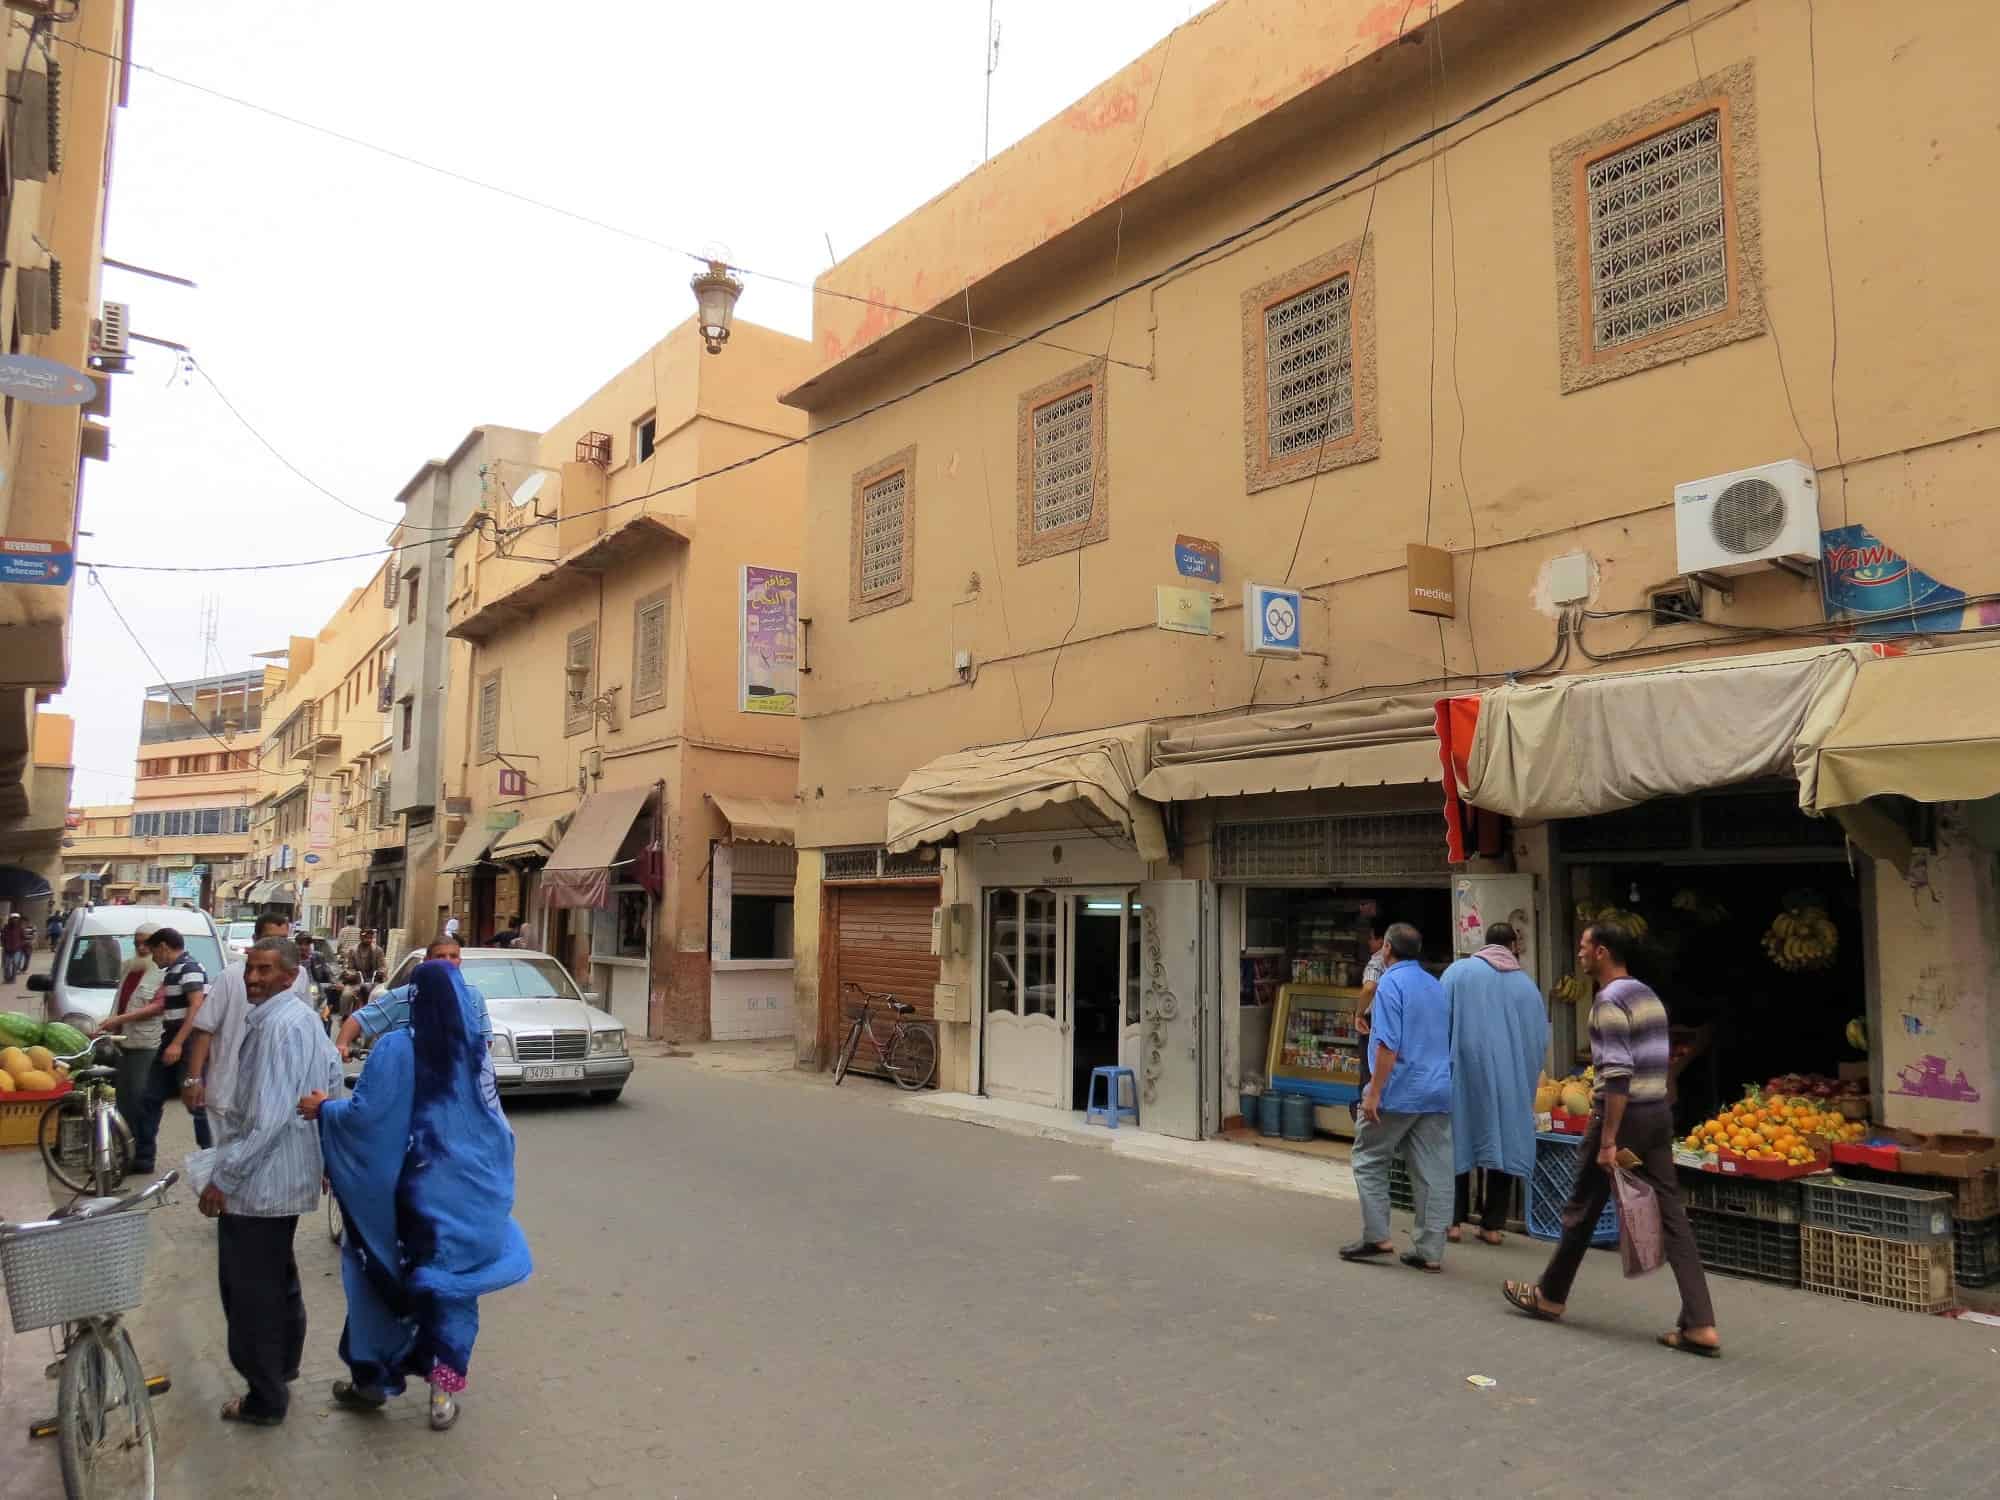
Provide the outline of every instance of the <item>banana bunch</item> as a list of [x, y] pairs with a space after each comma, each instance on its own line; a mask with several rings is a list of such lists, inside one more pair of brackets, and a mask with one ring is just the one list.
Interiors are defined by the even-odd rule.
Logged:
[[1855, 1051], [1865, 1053], [1869, 1050], [1866, 1021], [1864, 1017], [1856, 1017], [1849, 1021], [1845, 1029], [1845, 1037], [1848, 1044]]
[[1556, 982], [1551, 991], [1551, 998], [1556, 1002], [1573, 1005], [1589, 997], [1589, 982], [1572, 972]]
[[1577, 904], [1575, 915], [1579, 930], [1597, 922], [1611, 923], [1623, 927], [1635, 940], [1644, 941], [1649, 933], [1649, 925], [1644, 917], [1633, 911], [1621, 909], [1609, 904], [1594, 908], [1586, 902]]
[[1763, 937], [1764, 948], [1775, 965], [1792, 973], [1830, 968], [1839, 946], [1838, 931], [1829, 914], [1819, 906], [1804, 906], [1780, 912]]
[[1683, 888], [1674, 895], [1671, 903], [1674, 909], [1694, 917], [1701, 926], [1718, 926], [1729, 920], [1730, 914], [1727, 908], [1719, 903], [1708, 900], [1700, 893], [1691, 888]]

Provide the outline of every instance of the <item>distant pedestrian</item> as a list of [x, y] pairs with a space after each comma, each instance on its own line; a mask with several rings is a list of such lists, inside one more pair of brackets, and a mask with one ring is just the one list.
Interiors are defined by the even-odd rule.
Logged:
[[516, 914], [509, 918], [507, 926], [493, 936], [490, 945], [497, 948], [505, 948], [515, 946], [520, 940], [523, 922], [522, 916]]
[[1338, 1251], [1343, 1260], [1360, 1261], [1392, 1253], [1388, 1176], [1391, 1160], [1403, 1156], [1413, 1184], [1416, 1222], [1412, 1250], [1401, 1257], [1403, 1264], [1432, 1273], [1440, 1272], [1449, 1221], [1452, 1172], [1451, 1116], [1452, 1092], [1451, 1005], [1440, 983], [1421, 967], [1422, 938], [1415, 926], [1398, 922], [1387, 928], [1386, 941], [1391, 957], [1374, 994], [1371, 1040], [1371, 1079], [1363, 1094], [1352, 1164], [1363, 1212], [1362, 1238]]
[[202, 1214], [219, 1220], [217, 1243], [219, 1281], [230, 1361], [249, 1389], [222, 1406], [221, 1420], [267, 1427], [282, 1424], [289, 1406], [288, 1382], [297, 1379], [308, 1323], [293, 1246], [298, 1217], [318, 1209], [324, 1171], [317, 1130], [297, 1115], [299, 1098], [340, 1087], [339, 1061], [310, 1011], [286, 1000], [296, 980], [298, 949], [286, 938], [264, 938], [254, 943], [246, 958], [245, 978], [248, 1015], [235, 1089], [232, 1133], [215, 1155], [212, 1177], [198, 1199]]
[[365, 986], [381, 980], [386, 964], [386, 955], [377, 940], [376, 929], [364, 929], [352, 953], [351, 966]]
[[1456, 1176], [1452, 1225], [1447, 1238], [1457, 1243], [1461, 1225], [1472, 1220], [1475, 1172], [1483, 1177], [1478, 1224], [1482, 1242], [1500, 1245], [1516, 1182], [1532, 1172], [1534, 1153], [1534, 1089], [1548, 1050], [1549, 1026], [1539, 987], [1518, 962], [1519, 938], [1512, 926], [1499, 922], [1486, 929], [1486, 946], [1448, 967], [1441, 982], [1452, 1004], [1452, 1131]]
[[52, 912], [47, 923], [47, 936], [50, 949], [52, 953], [57, 947], [66, 922], [66, 913]]
[[0, 949], [4, 949], [4, 980], [10, 983], [28, 967], [32, 954], [33, 934], [21, 914], [16, 912], [9, 915], [0, 931]]
[[455, 939], [459, 937], [460, 931], [460, 918], [455, 915], [449, 915], [444, 924], [443, 931], [444, 935]]
[[1721, 1352], [1709, 1290], [1683, 1202], [1672, 1152], [1674, 1133], [1668, 1090], [1670, 1047], [1668, 1014], [1658, 994], [1628, 972], [1636, 943], [1628, 930], [1610, 922], [1586, 927], [1578, 943], [1579, 967], [1599, 985], [1589, 1018], [1596, 1091], [1591, 1117], [1580, 1147], [1582, 1167], [1562, 1215], [1563, 1232], [1538, 1285], [1503, 1281], [1503, 1293], [1512, 1305], [1531, 1316], [1552, 1322], [1562, 1317], [1573, 1282], [1611, 1194], [1621, 1148], [1639, 1159], [1629, 1169], [1657, 1198], [1666, 1259], [1674, 1272], [1682, 1304], [1677, 1328], [1658, 1337], [1669, 1348], [1713, 1358]]

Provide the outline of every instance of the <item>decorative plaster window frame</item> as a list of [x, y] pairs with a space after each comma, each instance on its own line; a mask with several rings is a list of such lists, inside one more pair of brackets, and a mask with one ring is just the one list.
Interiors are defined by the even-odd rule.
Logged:
[[[1633, 110], [1553, 148], [1551, 158], [1561, 390], [1566, 394], [1765, 333], [1767, 325], [1763, 298], [1754, 65], [1746, 60]], [[1587, 174], [1592, 164], [1713, 111], [1720, 115], [1725, 254], [1729, 281], [1728, 305], [1705, 318], [1602, 351], [1592, 349]]]
[[[908, 603], [913, 596], [917, 503], [917, 446], [911, 445], [853, 474], [851, 481], [850, 589], [849, 619], [858, 619]], [[895, 584], [863, 593], [862, 578], [866, 491], [901, 471], [904, 483], [900, 574]]]
[[[1017, 439], [1017, 563], [1022, 565], [1065, 554], [1109, 538], [1108, 389], [1108, 363], [1102, 359], [1089, 361], [1023, 393], [1018, 400]], [[1035, 459], [1034, 416], [1037, 410], [1087, 388], [1091, 390], [1092, 493], [1089, 514], [1078, 521], [1042, 531], [1035, 530]]]
[[[1376, 300], [1372, 235], [1366, 243], [1359, 237], [1246, 290], [1241, 299], [1244, 447], [1246, 492], [1253, 494], [1380, 456], [1376, 375]], [[1266, 315], [1275, 306], [1344, 275], [1350, 279], [1349, 324], [1354, 419], [1351, 432], [1303, 451], [1274, 459], [1269, 452]]]

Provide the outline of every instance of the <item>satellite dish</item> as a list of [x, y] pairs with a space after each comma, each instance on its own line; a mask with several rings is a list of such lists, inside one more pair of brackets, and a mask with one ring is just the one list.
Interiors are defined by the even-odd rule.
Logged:
[[517, 508], [531, 505], [546, 483], [547, 475], [543, 472], [535, 472], [519, 485], [512, 495], [512, 502]]

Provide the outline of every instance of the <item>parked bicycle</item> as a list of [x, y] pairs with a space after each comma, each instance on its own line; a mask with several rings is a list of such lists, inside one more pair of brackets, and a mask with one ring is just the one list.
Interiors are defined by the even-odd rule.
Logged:
[[[861, 1009], [853, 1021], [834, 1065], [834, 1084], [838, 1087], [852, 1064], [865, 1030], [891, 1079], [908, 1091], [928, 1086], [937, 1071], [936, 1036], [928, 1026], [910, 1021], [916, 1007], [897, 999], [892, 993], [873, 993], [849, 981], [843, 988], [861, 997]], [[874, 1006], [886, 1006], [894, 1021], [885, 1035], [874, 1025]]]
[[116, 1042], [101, 1036], [82, 1052], [58, 1060], [71, 1065], [72, 1091], [49, 1103], [38, 1125], [38, 1145], [47, 1170], [72, 1192], [107, 1197], [115, 1192], [129, 1171], [135, 1153], [130, 1127], [116, 1106], [115, 1068], [102, 1062], [76, 1068], [75, 1064], [107, 1053], [115, 1056]]
[[84, 1203], [49, 1221], [0, 1225], [0, 1265], [14, 1331], [62, 1327], [62, 1353], [46, 1372], [58, 1382], [56, 1417], [31, 1427], [31, 1436], [57, 1436], [64, 1491], [69, 1500], [155, 1500], [158, 1430], [151, 1399], [171, 1387], [166, 1377], [146, 1378], [121, 1316], [142, 1301], [149, 1209], [159, 1204], [180, 1174], [171, 1171], [141, 1191], [118, 1200]]

